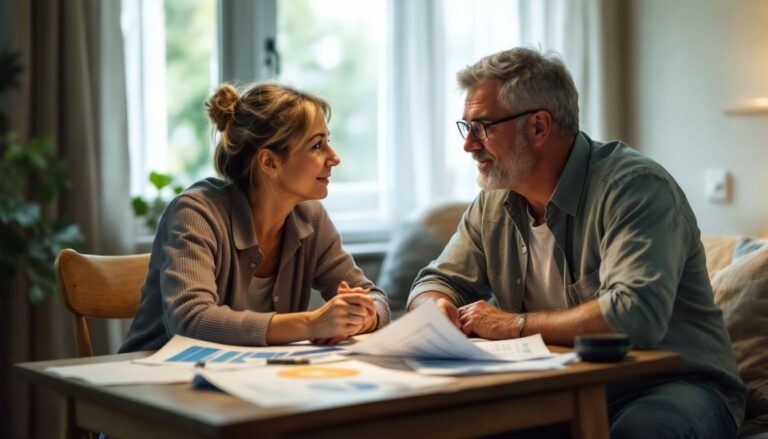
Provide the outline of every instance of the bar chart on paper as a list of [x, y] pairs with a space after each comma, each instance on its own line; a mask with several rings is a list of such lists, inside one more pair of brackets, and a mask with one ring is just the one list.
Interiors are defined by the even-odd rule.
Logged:
[[211, 347], [192, 345], [177, 353], [169, 357], [165, 358], [164, 362], [176, 363], [181, 362], [183, 363], [190, 362], [194, 363], [202, 361], [209, 363], [243, 363], [251, 359], [268, 359], [284, 357], [303, 357], [333, 353], [341, 350], [335, 347], [327, 348], [308, 349], [290, 352], [282, 351], [247, 351], [222, 349]]

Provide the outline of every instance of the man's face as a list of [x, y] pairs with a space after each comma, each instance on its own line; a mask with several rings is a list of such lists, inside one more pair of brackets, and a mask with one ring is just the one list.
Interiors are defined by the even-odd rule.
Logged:
[[[522, 122], [515, 120], [491, 126], [486, 129], [487, 138], [481, 141], [471, 132], [466, 136], [464, 150], [472, 154], [472, 158], [478, 162], [478, 182], [484, 190], [499, 189], [515, 189], [518, 183], [529, 176], [537, 160], [525, 137], [523, 130], [518, 128], [518, 123], [522, 127], [526, 118], [521, 118]], [[492, 122], [508, 116], [513, 112], [503, 106], [499, 100], [499, 85], [496, 81], [486, 80], [469, 90], [465, 103], [463, 119], [467, 121]], [[526, 109], [514, 109], [521, 112]]]

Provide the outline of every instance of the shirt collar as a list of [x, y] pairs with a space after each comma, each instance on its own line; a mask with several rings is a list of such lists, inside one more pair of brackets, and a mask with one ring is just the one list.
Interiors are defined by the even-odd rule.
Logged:
[[253, 224], [253, 219], [249, 201], [245, 192], [234, 184], [230, 184], [229, 187], [231, 203], [231, 226], [235, 247], [239, 250], [247, 249], [256, 246], [258, 242]]
[[[239, 250], [242, 250], [254, 247], [258, 245], [258, 241], [253, 223], [253, 216], [251, 211], [251, 207], [246, 194], [236, 184], [231, 184], [229, 187], [231, 203], [231, 225], [235, 247]], [[314, 228], [309, 219], [305, 215], [301, 215], [297, 212], [298, 206], [289, 213], [285, 222], [284, 239], [287, 238], [283, 245], [295, 239], [299, 241], [305, 238], [314, 232]]]
[[576, 216], [589, 170], [589, 163], [591, 152], [591, 141], [582, 131], [575, 136], [575, 140], [568, 159], [550, 201], [561, 210], [572, 216]]
[[[566, 213], [572, 216], [576, 215], [589, 169], [589, 161], [591, 153], [591, 140], [584, 132], [579, 132], [575, 137], [574, 143], [567, 161], [554, 192], [549, 201]], [[524, 197], [513, 191], [509, 191], [504, 201], [504, 205], [509, 215], [516, 219], [523, 221], [527, 214], [528, 204]]]

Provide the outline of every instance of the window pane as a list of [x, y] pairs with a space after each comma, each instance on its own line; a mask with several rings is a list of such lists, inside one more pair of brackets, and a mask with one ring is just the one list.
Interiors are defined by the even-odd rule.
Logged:
[[281, 55], [280, 82], [320, 95], [329, 101], [334, 110], [329, 127], [332, 145], [341, 158], [342, 164], [334, 170], [333, 183], [379, 182], [378, 137], [380, 62], [384, 39], [385, 5], [383, 0], [278, 0], [277, 7], [278, 22], [277, 31], [278, 50]]
[[216, 0], [165, 0], [165, 9], [167, 88], [168, 152], [167, 170], [170, 174], [176, 176], [187, 184], [213, 173], [211, 162], [212, 155], [210, 126], [202, 104], [212, 92], [212, 86], [217, 82], [216, 43]]

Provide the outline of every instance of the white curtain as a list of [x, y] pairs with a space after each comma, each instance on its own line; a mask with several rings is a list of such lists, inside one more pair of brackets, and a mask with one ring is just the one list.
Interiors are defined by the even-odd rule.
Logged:
[[384, 155], [387, 187], [384, 203], [390, 222], [395, 225], [406, 215], [418, 207], [430, 204], [434, 199], [441, 196], [445, 186], [443, 166], [444, 158], [443, 149], [436, 146], [444, 144], [443, 132], [441, 128], [444, 97], [442, 90], [444, 65], [443, 46], [445, 40], [442, 23], [442, 2], [438, 0], [411, 1], [407, 0], [394, 0], [389, 3], [390, 25], [386, 76], [387, 82], [384, 102], [388, 140], [385, 140], [387, 154]]
[[620, 107], [622, 95], [619, 87], [622, 64], [620, 49], [621, 28], [620, 17], [621, 2], [609, 0], [518, 0], [520, 15], [520, 45], [546, 50], [552, 50], [560, 54], [572, 75], [579, 93], [580, 117], [580, 128], [596, 139], [614, 139], [620, 134]]
[[478, 192], [475, 164], [466, 153], [454, 122], [462, 117], [464, 96], [456, 84], [456, 72], [486, 55], [517, 46], [556, 51], [562, 56], [573, 77], [580, 94], [581, 128], [597, 139], [614, 138], [619, 132], [619, 105], [621, 97], [618, 88], [621, 65], [618, 48], [620, 2], [608, 0], [443, 0], [426, 0], [422, 1], [392, 0], [390, 7], [391, 38], [385, 110], [389, 134], [387, 164], [387, 211], [392, 224], [397, 225], [413, 213], [445, 200], [471, 200]]
[[[124, 44], [121, 26], [122, 6], [120, 0], [101, 3], [100, 14], [101, 43], [99, 53], [99, 75], [101, 83], [98, 103], [100, 128], [99, 133], [98, 163], [99, 189], [100, 246], [97, 251], [104, 254], [127, 254], [135, 252], [135, 230], [132, 212], [130, 208], [130, 182], [131, 170], [129, 153], [127, 92]], [[127, 330], [127, 322], [114, 319], [106, 321], [106, 332], [105, 336], [108, 353], [116, 353], [121, 345]]]

